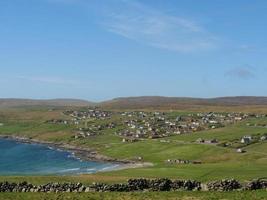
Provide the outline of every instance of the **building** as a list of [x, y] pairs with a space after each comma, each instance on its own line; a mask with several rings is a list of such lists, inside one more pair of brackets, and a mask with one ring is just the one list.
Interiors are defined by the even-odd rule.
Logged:
[[239, 148], [235, 151], [238, 153], [244, 153], [245, 151], [243, 149]]
[[260, 140], [263, 141], [267, 140], [267, 136], [265, 135], [261, 137]]
[[243, 138], [242, 136], [241, 143], [244, 144], [250, 144], [252, 140], [252, 137], [250, 136], [244, 136]]

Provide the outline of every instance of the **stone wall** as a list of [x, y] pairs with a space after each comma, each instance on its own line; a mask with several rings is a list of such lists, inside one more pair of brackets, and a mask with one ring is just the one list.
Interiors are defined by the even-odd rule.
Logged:
[[42, 185], [34, 185], [26, 182], [18, 183], [0, 182], [0, 192], [41, 192], [45, 193], [56, 192], [123, 192], [146, 191], [200, 191], [198, 190], [207, 191], [223, 191], [246, 190], [250, 190], [267, 189], [267, 181], [262, 179], [255, 180], [242, 184], [234, 179], [223, 180], [210, 182], [205, 184], [201, 184], [200, 182], [192, 180], [172, 180], [164, 178], [162, 179], [155, 179], [151, 180], [147, 179], [130, 179], [127, 183], [115, 184], [94, 183], [90, 185], [86, 186], [80, 183], [50, 183]]

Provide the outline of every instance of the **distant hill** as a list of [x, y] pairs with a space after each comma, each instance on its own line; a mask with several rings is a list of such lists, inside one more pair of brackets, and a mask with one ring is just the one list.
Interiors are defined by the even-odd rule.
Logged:
[[209, 98], [198, 98], [176, 97], [172, 97], [150, 96], [143, 96], [141, 97], [135, 97], [117, 98], [109, 101], [103, 102], [100, 104], [102, 107], [114, 109], [122, 109], [153, 108], [161, 108], [180, 109], [203, 106], [267, 106], [267, 97], [259, 97], [247, 96], [231, 97]]
[[6, 98], [0, 98], [0, 108], [7, 108], [18, 107], [37, 106], [56, 106], [61, 107], [73, 106], [77, 107], [88, 106], [94, 105], [94, 103], [85, 100], [73, 99], [58, 99], [42, 100], [24, 99]]
[[44, 100], [22, 99], [0, 99], [0, 108], [24, 107], [29, 106], [39, 106], [72, 107], [97, 106], [102, 107], [105, 109], [161, 109], [194, 110], [204, 109], [210, 107], [227, 107], [231, 109], [234, 107], [244, 108], [245, 107], [250, 107], [254, 106], [267, 108], [267, 97], [258, 97], [248, 96], [230, 97], [208, 98], [198, 98], [176, 97], [147, 96], [143, 96], [139, 97], [133, 97], [115, 98], [115, 99], [98, 103], [94, 103], [89, 101], [76, 99], [58, 99]]

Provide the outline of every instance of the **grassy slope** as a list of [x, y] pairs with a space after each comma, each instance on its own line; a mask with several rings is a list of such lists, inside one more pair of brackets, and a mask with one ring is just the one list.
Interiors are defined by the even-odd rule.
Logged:
[[6, 135], [13, 135], [50, 141], [65, 141], [67, 142], [72, 135], [72, 127], [64, 125], [59, 125], [43, 123], [46, 121], [52, 119], [68, 119], [61, 114], [61, 110], [57, 110], [51, 111], [45, 108], [41, 109], [27, 109], [19, 108], [21, 109], [16, 109], [0, 110], [0, 122], [5, 124], [0, 129], [0, 133]]
[[[140, 142], [129, 145], [125, 145], [106, 151], [108, 155], [111, 155], [117, 157], [130, 157], [133, 155], [143, 155], [145, 160], [155, 163], [155, 166], [150, 168], [131, 169], [105, 173], [109, 175], [143, 177], [159, 177], [182, 178], [187, 178], [205, 181], [233, 177], [242, 180], [246, 180], [267, 175], [267, 169], [266, 160], [263, 160], [264, 156], [254, 153], [247, 153], [242, 155], [238, 154], [231, 150], [220, 147], [205, 145], [189, 144], [191, 145], [161, 144], [158, 142], [149, 142], [149, 147], [147, 142]], [[173, 158], [190, 159], [200, 159], [205, 163], [201, 165], [170, 165], [163, 163], [167, 159], [175, 159]]]
[[213, 200], [267, 200], [267, 191], [258, 191], [256, 192], [230, 192], [226, 193], [214, 192], [173, 192], [137, 193], [95, 193], [85, 194], [87, 193], [79, 194], [70, 194], [66, 193], [60, 194], [51, 194], [27, 193], [21, 194], [12, 193], [0, 194], [0, 199], [11, 200], [24, 200], [28, 199], [41, 200], [66, 200], [70, 199], [77, 200], [94, 200], [98, 199], [105, 200], [137, 200], [135, 199], [144, 200], [160, 200], [164, 199], [175, 200], [202, 200], [206, 199]]

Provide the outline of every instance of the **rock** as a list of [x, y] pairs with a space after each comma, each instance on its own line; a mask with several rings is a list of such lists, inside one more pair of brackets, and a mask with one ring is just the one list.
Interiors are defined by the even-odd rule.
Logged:
[[207, 184], [207, 187], [209, 191], [231, 191], [239, 189], [242, 187], [240, 183], [234, 179], [229, 179], [231, 180], [224, 180], [211, 182]]
[[91, 188], [89, 187], [85, 187], [87, 188], [83, 191], [87, 193], [90, 192], [91, 192]]
[[147, 179], [129, 179], [127, 183], [113, 184], [95, 183], [89, 186], [85, 186], [80, 183], [47, 183], [49, 184], [35, 186], [26, 182], [18, 183], [0, 182], [0, 192], [42, 192], [46, 193], [75, 192], [117, 192], [152, 191], [173, 191], [182, 190], [195, 191], [199, 190], [208, 191], [231, 191], [240, 189], [249, 190], [267, 189], [267, 181], [262, 179], [257, 179], [249, 182], [242, 188], [242, 186], [239, 182], [234, 179], [217, 181], [210, 182], [206, 184], [201, 184], [200, 182], [192, 180], [172, 180], [165, 178], [155, 179], [151, 180]]
[[267, 189], [267, 181], [265, 180], [258, 179], [254, 180], [246, 184], [244, 189], [247, 190], [254, 190], [263, 189]]
[[146, 179], [129, 179], [128, 182], [128, 186], [130, 191], [143, 191], [141, 190], [147, 189], [149, 188], [150, 182]]
[[69, 187], [66, 191], [67, 193], [68, 191], [68, 193], [72, 191]]
[[175, 190], [190, 190], [188, 191], [196, 190], [200, 190], [201, 188], [201, 183], [193, 180], [176, 180], [172, 182], [172, 189]]
[[168, 179], [154, 179], [156, 180], [151, 180], [150, 183], [150, 187], [149, 189], [153, 191], [170, 191], [171, 189], [172, 181]]
[[78, 190], [78, 192], [82, 192], [85, 191], [85, 187], [84, 186], [80, 186]]

